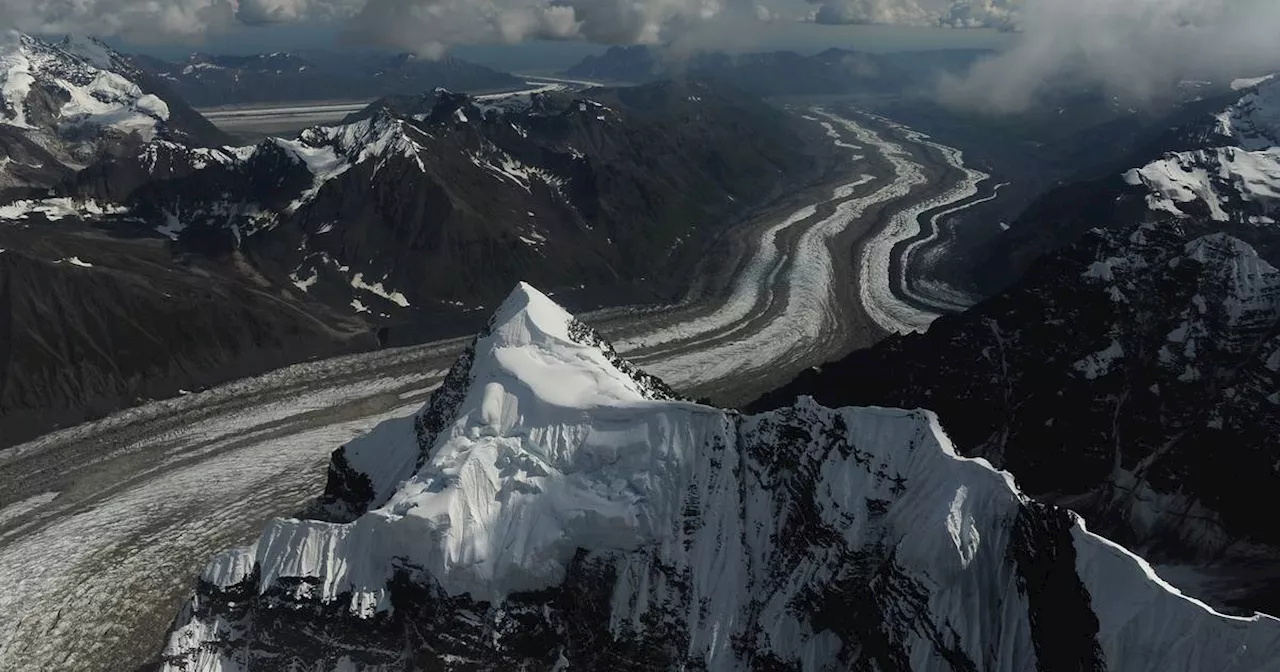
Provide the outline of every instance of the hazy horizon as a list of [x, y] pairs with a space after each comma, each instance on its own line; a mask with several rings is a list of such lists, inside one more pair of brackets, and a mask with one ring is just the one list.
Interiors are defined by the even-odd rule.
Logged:
[[[834, 26], [806, 23], [774, 23], [761, 25], [754, 35], [739, 35], [733, 45], [726, 44], [720, 35], [696, 33], [682, 44], [684, 49], [697, 49], [704, 43], [707, 48], [734, 52], [784, 50], [812, 53], [835, 47], [878, 53], [956, 49], [1005, 49], [1013, 44], [1016, 36], [989, 29], [963, 29], [878, 25], [856, 25]], [[280, 51], [316, 50], [366, 52], [392, 50], [353, 45], [343, 40], [337, 27], [330, 25], [277, 25], [246, 27], [193, 44], [152, 44], [133, 42], [119, 38], [108, 38], [106, 42], [123, 51], [171, 60], [182, 59], [196, 52], [224, 55], [247, 55]], [[498, 69], [527, 71], [567, 68], [589, 55], [604, 53], [610, 46], [574, 40], [559, 41], [534, 41], [509, 45], [476, 44], [456, 46], [449, 53], [453, 56]]]

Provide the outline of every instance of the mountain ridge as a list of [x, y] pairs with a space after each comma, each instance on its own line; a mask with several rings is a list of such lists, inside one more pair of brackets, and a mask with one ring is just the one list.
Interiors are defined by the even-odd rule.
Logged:
[[[448, 669], [591, 669], [742, 668], [812, 669], [835, 664], [897, 669], [1050, 669], [1068, 659], [1094, 669], [1268, 669], [1280, 649], [1280, 620], [1228, 618], [1174, 592], [1134, 555], [1089, 533], [1077, 517], [1024, 499], [1007, 474], [958, 456], [932, 413], [872, 408], [829, 410], [808, 399], [787, 410], [750, 417], [645, 393], [645, 386], [613, 364], [598, 342], [575, 335], [574, 318], [523, 284], [513, 292], [451, 378], [417, 417], [386, 424], [358, 442], [412, 471], [381, 504], [346, 524], [284, 519], [270, 523], [255, 546], [222, 554], [210, 563], [194, 599], [178, 618], [164, 656], [164, 670], [238, 670], [285, 657], [321, 669], [368, 669], [399, 665]], [[423, 417], [452, 408], [455, 414], [434, 437], [413, 430]], [[977, 608], [974, 596], [1006, 602], [1003, 608]]]
[[[245, 147], [201, 147], [162, 135], [106, 155], [47, 190], [0, 199], [0, 246], [40, 259], [48, 270], [72, 256], [92, 266], [84, 274], [127, 274], [146, 315], [175, 308], [168, 302], [204, 280], [287, 308], [281, 315], [302, 315], [310, 347], [252, 356], [236, 366], [200, 350], [218, 339], [183, 339], [173, 354], [187, 366], [175, 368], [168, 349], [151, 349], [152, 361], [131, 358], [117, 370], [83, 369], [70, 358], [37, 355], [38, 341], [25, 337], [6, 340], [8, 356], [41, 365], [8, 382], [0, 407], [5, 442], [24, 440], [52, 427], [151, 398], [226, 380], [210, 374], [246, 375], [306, 358], [439, 338], [475, 325], [518, 275], [531, 277], [584, 306], [659, 301], [683, 294], [691, 272], [716, 236], [783, 193], [785, 187], [824, 180], [834, 164], [829, 144], [814, 130], [742, 92], [692, 83], [656, 83], [634, 91], [601, 89], [589, 94], [535, 92], [474, 98], [441, 90], [414, 98], [405, 110], [383, 101], [345, 122]], [[56, 340], [65, 348], [93, 350], [105, 347], [88, 335], [129, 331], [132, 318], [124, 312], [97, 311], [89, 300], [78, 311], [62, 305], [69, 327]], [[287, 323], [253, 308], [247, 344], [275, 342], [268, 332]], [[240, 315], [222, 303], [231, 293], [204, 293], [209, 314]], [[46, 326], [22, 322], [38, 312], [15, 312], [14, 333], [41, 334]], [[36, 379], [67, 381], [36, 397], [28, 393]], [[61, 304], [33, 282], [24, 284], [37, 302]], [[148, 371], [173, 371], [155, 385]], [[102, 289], [86, 284], [86, 298]], [[10, 420], [21, 414], [21, 432]]]

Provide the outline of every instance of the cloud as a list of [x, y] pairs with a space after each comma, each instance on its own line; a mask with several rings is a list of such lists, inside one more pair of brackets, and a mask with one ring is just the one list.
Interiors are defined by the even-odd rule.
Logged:
[[1236, 76], [1275, 71], [1280, 65], [1280, 3], [1271, 0], [1026, 0], [1017, 14], [1021, 37], [1012, 49], [977, 65], [966, 77], [944, 80], [941, 89], [944, 99], [956, 105], [1005, 112], [1022, 111], [1062, 87], [1094, 87], [1129, 104], [1145, 104], [1169, 96], [1181, 81], [1191, 79], [1219, 81]]
[[122, 36], [130, 40], [193, 41], [235, 26], [299, 22], [339, 21], [351, 41], [408, 49], [427, 54], [437, 54], [453, 45], [483, 43], [511, 43], [532, 39], [580, 39], [609, 44], [657, 44], [686, 28], [724, 15], [731, 4], [752, 16], [775, 19], [768, 5], [749, 0], [0, 0], [0, 24], [35, 33], [84, 33]]
[[934, 22], [933, 16], [913, 0], [834, 0], [821, 5], [813, 18], [816, 23], [832, 25], [855, 24], [879, 24], [928, 25]]
[[347, 23], [347, 38], [355, 42], [403, 48], [433, 56], [453, 45], [483, 43], [514, 43], [534, 39], [580, 39], [609, 44], [657, 44], [683, 26], [713, 19], [726, 10], [722, 0], [555, 0], [551, 2], [530, 2], [526, 0], [368, 0]]
[[955, 28], [990, 28], [1011, 29], [1017, 26], [1022, 0], [967, 0], [953, 2], [944, 15], [939, 15], [938, 24]]
[[[581, 39], [610, 44], [652, 44], [667, 41], [694, 26], [728, 18], [730, 22], [794, 20], [802, 16], [824, 23], [892, 23], [922, 25], [976, 26], [1008, 21], [1007, 4], [1016, 0], [105, 0], [0, 0], [0, 24], [29, 32], [119, 35], [131, 40], [188, 42], [241, 25], [331, 21], [343, 22], [353, 40], [430, 52], [463, 43], [514, 42], [526, 39]], [[806, 13], [798, 10], [806, 5], [817, 8]]]
[[238, 7], [235, 16], [239, 22], [251, 25], [277, 23], [285, 23], [342, 19], [351, 16], [358, 8], [351, 3], [340, 0], [238, 0]]
[[900, 26], [928, 26], [936, 21], [936, 13], [929, 12], [913, 0], [833, 0], [820, 6], [814, 16], [814, 22], [838, 26], [842, 24], [873, 23], [900, 24]]
[[1018, 7], [1023, 0], [810, 0], [820, 6], [809, 17], [813, 22], [830, 25], [863, 24], [934, 26], [961, 28], [1010, 28], [1016, 20]]
[[135, 0], [0, 0], [0, 26], [35, 33], [81, 33], [123, 36], [133, 41], [148, 42], [197, 39], [212, 32], [219, 32], [234, 26], [236, 6], [233, 0], [166, 0], [162, 2]]

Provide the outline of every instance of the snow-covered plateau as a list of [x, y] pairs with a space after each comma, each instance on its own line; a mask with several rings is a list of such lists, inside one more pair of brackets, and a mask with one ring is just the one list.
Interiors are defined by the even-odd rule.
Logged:
[[514, 290], [419, 414], [383, 425], [335, 453], [322, 520], [275, 519], [252, 546], [220, 554], [205, 569], [197, 594], [179, 617], [166, 649], [163, 669], [204, 672], [261, 669], [368, 670], [403, 669], [801, 669], [962, 670], [1099, 669], [1144, 671], [1280, 669], [1280, 623], [1268, 617], [1236, 618], [1217, 613], [1161, 582], [1142, 559], [1087, 531], [1080, 518], [1026, 499], [1008, 476], [982, 461], [960, 458], [933, 413], [876, 408], [827, 409], [806, 398], [783, 410], [750, 416], [689, 402], [619, 357], [601, 337], [526, 284]]

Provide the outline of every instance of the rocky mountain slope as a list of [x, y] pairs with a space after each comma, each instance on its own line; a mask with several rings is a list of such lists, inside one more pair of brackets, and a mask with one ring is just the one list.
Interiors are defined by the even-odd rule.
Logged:
[[[583, 304], [602, 305], [677, 296], [715, 237], [754, 208], [822, 174], [830, 155], [809, 154], [819, 144], [818, 131], [731, 88], [657, 82], [637, 89], [473, 98], [447, 92], [384, 99], [340, 125], [313, 128], [292, 139], [274, 138], [250, 147], [202, 147], [155, 119], [155, 136], [133, 134], [78, 172], [63, 171], [51, 189], [0, 198], [0, 248], [30, 261], [12, 286], [33, 303], [60, 312], [62, 325], [49, 335], [45, 309], [13, 309], [0, 357], [16, 362], [0, 380], [0, 443], [10, 444], [56, 425], [127, 405], [136, 399], [178, 392], [315, 356], [383, 344], [405, 344], [473, 328], [518, 277], [530, 277]], [[142, 333], [190, 309], [226, 324], [225, 329], [200, 330], [205, 318], [189, 321], [172, 334]], [[152, 340], [173, 344], [116, 358], [78, 359], [75, 352], [109, 352]], [[79, 301], [60, 289], [63, 275], [83, 284]], [[90, 272], [57, 264], [73, 257], [95, 267]], [[20, 138], [39, 138], [43, 130], [13, 127]], [[47, 48], [87, 69], [65, 46]]]
[[[22, 35], [8, 35], [0, 46], [0, 149], [0, 280], [0, 445], [8, 446], [60, 426], [76, 423], [147, 398], [171, 395], [308, 358], [377, 345], [366, 323], [272, 287], [242, 256], [187, 255], [126, 216], [118, 205], [48, 195], [69, 192], [79, 180], [106, 180], [112, 166], [152, 147], [166, 147], [183, 156], [218, 156], [223, 150], [211, 149], [227, 140], [213, 126], [130, 60], [96, 41], [69, 38], [55, 44]], [[140, 172], [130, 179], [145, 181], [153, 178]]]
[[261, 103], [339, 100], [368, 100], [395, 94], [418, 94], [441, 87], [459, 91], [482, 91], [520, 88], [525, 83], [514, 76], [451, 57], [437, 60], [418, 58], [410, 54], [393, 55], [315, 52], [280, 52], [247, 56], [194, 54], [184, 61], [173, 63], [151, 58], [138, 57], [139, 64], [155, 77], [164, 81], [191, 104], [202, 107]]
[[152, 140], [163, 139], [200, 147], [225, 143], [224, 136], [160, 82], [143, 72], [131, 61], [97, 41], [69, 38], [57, 44], [10, 32], [0, 35], [0, 153], [0, 195], [25, 188], [38, 189], [49, 188], [105, 155], [127, 153]]
[[[820, 175], [825, 163], [809, 152], [812, 129], [733, 89], [694, 83], [660, 82], [636, 88], [590, 90], [581, 95], [548, 94], [481, 100], [441, 90], [423, 97], [386, 99], [338, 126], [313, 128], [292, 139], [270, 139], [254, 147], [202, 150], [160, 140], [82, 172], [62, 197], [114, 211], [114, 216], [171, 237], [180, 248], [216, 255], [240, 249], [275, 284], [386, 323], [402, 323], [420, 312], [493, 304], [521, 276], [561, 291], [587, 284], [606, 294], [642, 285], [650, 296], [674, 296], [711, 239], [746, 211]], [[16, 217], [33, 216], [48, 201], [29, 201], [13, 208]]]
[[30, 229], [0, 226], [0, 448], [22, 441], [59, 426], [68, 426], [147, 399], [173, 396], [181, 389], [197, 389], [311, 357], [373, 347], [377, 342], [365, 324], [312, 303], [294, 299], [258, 282], [244, 263], [175, 258], [160, 240], [118, 239], [105, 232], [52, 223]]
[[164, 655], [164, 670], [204, 671], [295, 667], [316, 670], [429, 669], [575, 669], [1188, 670], [1268, 670], [1280, 659], [1280, 622], [1264, 617], [1244, 619], [1219, 615], [1162, 584], [1141, 559], [1088, 531], [1077, 517], [1025, 498], [1009, 478], [981, 461], [961, 458], [931, 412], [866, 408], [826, 409], [811, 400], [754, 417], [686, 402], [621, 359], [597, 334], [524, 284], [507, 299], [420, 414], [384, 425], [335, 454], [327, 505], [344, 504], [340, 522], [282, 518], [269, 524], [255, 545], [221, 554], [207, 566], [195, 597], [179, 618]]
[[[1157, 134], [1123, 131], [1128, 140], [1102, 129], [1090, 130], [1090, 137], [1108, 138], [1106, 144], [1127, 148], [1123, 156], [1109, 160], [1088, 173], [1044, 194], [1017, 218], [987, 254], [976, 279], [990, 290], [1000, 289], [1020, 277], [1039, 256], [1075, 241], [1092, 227], [1131, 223], [1155, 215], [1169, 215], [1189, 226], [1207, 223], [1198, 230], [1227, 232], [1252, 244], [1276, 263], [1280, 260], [1272, 256], [1273, 244], [1265, 233], [1280, 192], [1280, 173], [1275, 164], [1276, 145], [1275, 118], [1277, 83], [1264, 79], [1243, 90], [1190, 102], [1164, 121]], [[1070, 136], [1066, 139], [1091, 154], [1100, 153], [1091, 143]], [[1143, 141], [1135, 146], [1134, 137]]]
[[[761, 409], [790, 403], [797, 395], [812, 395], [827, 404], [876, 404], [931, 408], [967, 455], [981, 456], [1012, 472], [1029, 493], [1081, 512], [1092, 525], [1112, 537], [1168, 562], [1253, 562], [1276, 557], [1280, 536], [1256, 515], [1258, 503], [1280, 485], [1275, 456], [1280, 449], [1280, 273], [1276, 269], [1279, 233], [1272, 221], [1280, 176], [1269, 166], [1276, 142], [1267, 138], [1271, 91], [1263, 88], [1213, 119], [1197, 148], [1173, 153], [1123, 175], [1124, 194], [1077, 201], [1076, 207], [1097, 209], [1061, 213], [1062, 221], [1092, 221], [1096, 227], [1070, 247], [1039, 259], [1019, 283], [961, 315], [939, 319], [925, 335], [894, 339], [808, 373], [755, 405]], [[1275, 610], [1274, 591], [1230, 591], [1223, 601], [1243, 607]]]

